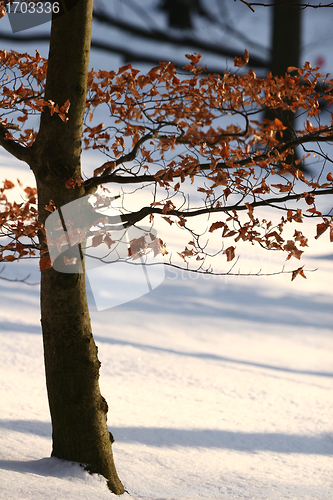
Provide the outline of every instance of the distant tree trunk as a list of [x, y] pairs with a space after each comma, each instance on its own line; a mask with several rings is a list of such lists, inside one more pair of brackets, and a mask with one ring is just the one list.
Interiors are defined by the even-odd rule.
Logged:
[[168, 23], [170, 27], [183, 29], [187, 29], [192, 27], [191, 18], [191, 8], [188, 1], [180, 0], [165, 0], [162, 5], [163, 10], [167, 11], [168, 15]]
[[285, 0], [284, 5], [275, 5], [273, 8], [273, 17], [272, 42], [271, 46], [272, 50], [270, 69], [273, 75], [278, 75], [283, 76], [286, 71], [288, 66], [299, 66], [300, 56], [301, 18], [301, 10], [298, 6], [301, 0]]
[[[272, 15], [273, 15], [271, 45], [271, 57], [270, 70], [274, 76], [284, 76], [289, 66], [299, 67], [300, 63], [301, 24], [301, 10], [298, 6], [301, 0], [285, 0], [284, 5], [274, 5]], [[294, 113], [290, 111], [285, 111], [279, 110], [268, 110], [264, 118], [272, 120], [278, 117], [287, 128], [283, 133], [281, 140], [285, 141], [294, 138], [293, 129]], [[288, 163], [293, 163], [295, 158], [294, 153], [288, 156]]]
[[[53, 433], [53, 456], [87, 465], [90, 471], [99, 473], [107, 478], [109, 487], [115, 494], [123, 494], [124, 488], [117, 475], [113, 459], [111, 443], [113, 439], [107, 428], [107, 403], [101, 395], [98, 382], [100, 365], [93, 337], [87, 303], [84, 274], [74, 272], [70, 274], [59, 273], [52, 268], [41, 272], [41, 319], [43, 335], [46, 379]], [[84, 195], [83, 188], [66, 189], [65, 180], [80, 174], [81, 138], [86, 99], [88, 65], [90, 48], [93, 0], [80, 0], [70, 11], [53, 19], [52, 25], [45, 98], [50, 99], [61, 106], [70, 98], [69, 120], [66, 124], [54, 113], [52, 117], [46, 107], [42, 115], [38, 136], [32, 148], [34, 159], [31, 165], [37, 182], [40, 221], [44, 223], [48, 213], [44, 208], [51, 200], [59, 207]]]
[[168, 25], [173, 28], [184, 29], [190, 29], [193, 27], [192, 22], [192, 15], [195, 11], [201, 14], [201, 15], [205, 15], [205, 11], [200, 2], [200, 0], [163, 0], [160, 4], [160, 9], [166, 11], [168, 15]]

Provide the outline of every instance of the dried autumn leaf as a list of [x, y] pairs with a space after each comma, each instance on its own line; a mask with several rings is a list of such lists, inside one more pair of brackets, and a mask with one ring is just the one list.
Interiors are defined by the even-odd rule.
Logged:
[[144, 252], [147, 247], [147, 243], [145, 237], [146, 236], [140, 236], [142, 237], [131, 240], [129, 249], [128, 250], [128, 255], [134, 259], [136, 259], [143, 255]]
[[118, 76], [119, 75], [126, 71], [127, 70], [132, 68], [131, 64], [126, 64], [128, 65], [125, 65], [119, 68], [118, 72]]
[[[291, 191], [293, 187], [292, 183], [288, 181], [288, 183], [286, 184], [271, 184], [272, 187], [275, 187], [279, 189], [279, 192], [289, 192]], [[279, 173], [281, 174], [281, 170]]]
[[219, 221], [214, 223], [210, 226], [209, 231], [210, 232], [212, 232], [216, 230], [217, 229], [222, 228], [226, 225], [225, 222]]
[[185, 54], [185, 57], [190, 60], [191, 60], [193, 64], [197, 64], [200, 60], [201, 59], [201, 55], [197, 53], [193, 53], [195, 54]]
[[221, 156], [224, 160], [225, 159], [230, 157], [230, 152], [227, 146], [225, 145], [221, 151]]
[[103, 234], [97, 234], [99, 235], [95, 235], [92, 239], [92, 247], [96, 247], [100, 245], [103, 241]]
[[36, 202], [37, 188], [26, 187], [24, 190], [24, 191], [27, 195], [27, 197], [29, 201], [29, 203], [35, 204]]
[[298, 71], [298, 68], [294, 66], [289, 66], [287, 69], [287, 71], [288, 73], [296, 71]]
[[231, 189], [228, 187], [223, 190], [223, 191], [225, 198], [226, 201], [228, 197], [232, 192]]
[[274, 237], [278, 243], [283, 243], [284, 241], [284, 240], [279, 233], [276, 232], [278, 231], [272, 231], [266, 235], [266, 238]]
[[10, 189], [14, 187], [16, 185], [11, 181], [6, 179], [3, 184], [3, 189]]
[[303, 270], [304, 266], [301, 267], [293, 271], [292, 272], [292, 276], [291, 281], [292, 281], [299, 275], [306, 279], [307, 279], [307, 278]]
[[108, 245], [109, 250], [114, 243], [115, 245], [115, 241], [107, 234], [107, 236], [106, 234], [103, 241], [106, 243], [107, 247]]
[[315, 200], [315, 196], [313, 194], [306, 192], [305, 191], [304, 196], [305, 200], [308, 205], [312, 205], [313, 204]]
[[330, 224], [328, 220], [325, 220], [323, 223], [317, 224], [317, 233], [315, 237], [315, 239], [317, 239], [326, 231]]
[[252, 190], [252, 193], [257, 194], [263, 194], [271, 192], [269, 187], [266, 183], [264, 179], [262, 179], [261, 186], [257, 188]]
[[60, 107], [60, 111], [64, 113], [67, 113], [70, 107], [70, 100], [68, 99], [64, 104], [64, 105]]
[[225, 251], [224, 249], [223, 254], [226, 254], [228, 262], [234, 259], [235, 257], [235, 247], [233, 246], [229, 246]]
[[277, 118], [276, 117], [274, 121], [275, 123], [276, 129], [279, 130], [285, 130], [287, 127], [283, 125], [282, 121]]
[[293, 236], [295, 240], [296, 241], [300, 242], [300, 245], [303, 246], [308, 246], [308, 239], [303, 235], [301, 231], [299, 231], [295, 230], [294, 236]]
[[11, 262], [16, 260], [15, 256], [11, 255], [7, 255], [3, 257], [4, 259], [5, 260], [9, 262]]
[[322, 216], [322, 213], [315, 208], [314, 207], [310, 209], [307, 209], [307, 212], [314, 213], [320, 216]]
[[222, 235], [222, 237], [231, 237], [236, 235], [237, 233], [238, 235], [237, 231], [231, 230], [226, 226], [225, 225]]
[[237, 55], [234, 59], [234, 66], [238, 67], [242, 67], [248, 63], [249, 61], [249, 54], [246, 48], [244, 52], [243, 58], [241, 57], [237, 57]]
[[163, 242], [160, 238], [156, 238], [150, 243], [149, 243], [147, 248], [148, 248], [152, 249], [154, 254], [154, 258], [159, 254], [165, 255], [168, 254], [166, 247]]
[[48, 205], [45, 205], [44, 209], [52, 213], [53, 212], [57, 209], [56, 208], [54, 201], [53, 203], [53, 200], [50, 200]]
[[304, 253], [305, 252], [299, 250], [296, 246], [293, 240], [287, 240], [287, 242], [283, 247], [284, 250], [289, 252], [288, 256], [287, 256], [286, 260], [288, 260], [292, 257], [296, 257], [299, 261], [303, 252]]

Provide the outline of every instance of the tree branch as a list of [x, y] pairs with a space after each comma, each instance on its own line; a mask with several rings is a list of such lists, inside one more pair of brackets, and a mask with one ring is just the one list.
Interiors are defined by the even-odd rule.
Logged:
[[39, 282], [32, 282], [34, 283], [28, 282], [28, 280], [31, 275], [29, 274], [24, 278], [21, 279], [17, 278], [12, 279], [1, 275], [5, 268], [5, 265], [0, 271], [0, 280], [2, 280], [10, 282], [16, 282], [23, 283], [27, 285], [32, 286], [39, 285]]
[[307, 9], [305, 8], [310, 7], [313, 9], [321, 9], [327, 7], [333, 7], [333, 2], [322, 4], [320, 3], [316, 5], [313, 5], [309, 3], [298, 3], [298, 2], [292, 5], [288, 2], [271, 2], [267, 3], [263, 2], [248, 2], [245, 0], [239, 0], [243, 3], [250, 9], [254, 12], [253, 6], [256, 7], [273, 7], [281, 5], [288, 5], [289, 7], [301, 9]]
[[[243, 211], [248, 210], [250, 206], [254, 208], [262, 206], [272, 206], [276, 204], [284, 203], [293, 200], [299, 199], [302, 195], [300, 194], [294, 194], [292, 195], [288, 195], [281, 197], [268, 198], [267, 200], [261, 200], [247, 203], [242, 205], [237, 204], [223, 207], [210, 207], [189, 211], [185, 211], [173, 209], [166, 212], [161, 208], [153, 207], [145, 207], [138, 211], [127, 215], [123, 214], [121, 218], [124, 223], [128, 222], [130, 226], [142, 220], [149, 215], [154, 214], [179, 217], [184, 218], [194, 217], [206, 214], [213, 213], [236, 211]], [[328, 189], [323, 189], [319, 191], [315, 190], [309, 192], [310, 195], [322, 195], [333, 194], [333, 188]]]
[[265, 2], [249, 2], [245, 0], [240, 0], [242, 4], [243, 3], [248, 7], [254, 12], [253, 6], [271, 7], [278, 6], [289, 6], [293, 8], [297, 8], [304, 9], [309, 7], [315, 9], [322, 8], [326, 8], [333, 7], [333, 2], [331, 2], [327, 4], [323, 4], [319, 3], [318, 5], [313, 5], [309, 3], [299, 3], [291, 4], [287, 1], [275, 2], [263, 3]]
[[[240, 167], [265, 160], [275, 152], [282, 153], [288, 149], [292, 149], [303, 144], [313, 142], [328, 142], [333, 141], [333, 127], [327, 127], [327, 129], [314, 132], [273, 147], [265, 153], [261, 154], [254, 154], [242, 160], [235, 160], [233, 165]], [[103, 172], [102, 176], [94, 177], [87, 179], [84, 183], [86, 191], [90, 192], [99, 185], [108, 183], [123, 184], [132, 184], [157, 182], [157, 177], [153, 175], [149, 175], [145, 174], [141, 175], [125, 176], [118, 175], [114, 173], [109, 174], [107, 173], [113, 169], [110, 167]], [[127, 161], [133, 161], [139, 148], [138, 142], [131, 151], [114, 162], [118, 165]], [[231, 160], [229, 163], [221, 162], [216, 165], [215, 169], [220, 170], [230, 168]], [[210, 163], [197, 164], [201, 171], [211, 170]], [[175, 178], [180, 177], [180, 173], [175, 172], [173, 176]], [[320, 134], [330, 132], [332, 135], [326, 136], [319, 135]], [[146, 136], [142, 137], [140, 145], [144, 140]]]
[[27, 163], [30, 165], [33, 157], [32, 150], [28, 147], [23, 146], [17, 142], [12, 139], [7, 139], [6, 136], [10, 127], [7, 127], [0, 123], [0, 144], [5, 150], [18, 159]]

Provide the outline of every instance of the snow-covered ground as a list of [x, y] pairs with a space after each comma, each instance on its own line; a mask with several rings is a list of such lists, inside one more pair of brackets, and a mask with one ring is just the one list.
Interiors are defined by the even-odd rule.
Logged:
[[[133, 497], [160, 498], [250, 497], [257, 498], [331, 498], [333, 438], [331, 422], [333, 369], [332, 356], [332, 294], [324, 287], [321, 292], [315, 272], [307, 278], [316, 288], [315, 294], [293, 289], [293, 283], [284, 284], [279, 278], [208, 279], [169, 272], [163, 284], [151, 293], [134, 302], [100, 312], [96, 311], [90, 292], [92, 322], [102, 364], [101, 387], [110, 407], [108, 423], [115, 438], [114, 453], [119, 475]], [[38, 287], [0, 281], [1, 306], [0, 315], [1, 360], [0, 365], [0, 498], [4, 500], [96, 499], [111, 498], [103, 478], [89, 475], [78, 466], [49, 457], [51, 449], [51, 430], [44, 379], [42, 345], [38, 307]], [[333, 273], [333, 260], [317, 258], [316, 265], [322, 263], [328, 273]], [[31, 271], [31, 262], [23, 267]]]

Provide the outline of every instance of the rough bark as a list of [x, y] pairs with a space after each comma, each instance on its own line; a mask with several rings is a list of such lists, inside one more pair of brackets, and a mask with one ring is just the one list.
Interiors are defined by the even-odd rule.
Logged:
[[[100, 363], [97, 356], [97, 348], [93, 339], [87, 303], [84, 274], [76, 273], [68, 274], [60, 273], [51, 268], [43, 271], [41, 278], [41, 319], [43, 335], [46, 379], [53, 433], [53, 456], [63, 459], [83, 463], [90, 471], [99, 473], [107, 478], [109, 487], [115, 494], [123, 494], [124, 488], [117, 475], [113, 459], [111, 443], [113, 439], [107, 428], [107, 403], [101, 395], [98, 382]], [[43, 207], [51, 200], [59, 207], [83, 195], [83, 188], [69, 189], [65, 188], [65, 180], [80, 174], [81, 138], [86, 95], [86, 90], [90, 45], [93, 0], [81, 0], [70, 11], [53, 19], [52, 25], [45, 97], [61, 105], [70, 98], [69, 120], [65, 124], [55, 113], [52, 117], [47, 109], [42, 114], [39, 132], [32, 149], [34, 158], [31, 164], [37, 183], [40, 219], [43, 223], [48, 214]]]

